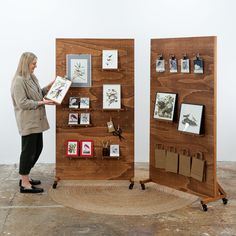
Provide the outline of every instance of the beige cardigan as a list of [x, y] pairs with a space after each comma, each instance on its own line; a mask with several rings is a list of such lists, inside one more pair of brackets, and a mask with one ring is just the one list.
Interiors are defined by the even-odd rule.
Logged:
[[44, 105], [38, 106], [38, 101], [42, 101], [44, 96], [47, 91], [47, 87], [41, 89], [37, 79], [35, 76], [33, 78], [29, 77], [30, 78], [25, 78], [18, 76], [12, 81], [11, 90], [11, 97], [12, 97], [15, 114], [17, 124], [20, 135], [25, 136], [34, 133], [40, 133], [50, 128], [47, 120], [45, 107]]

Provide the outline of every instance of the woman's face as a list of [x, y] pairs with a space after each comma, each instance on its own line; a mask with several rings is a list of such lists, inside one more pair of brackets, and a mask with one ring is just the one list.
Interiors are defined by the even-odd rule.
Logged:
[[37, 59], [35, 58], [29, 65], [29, 71], [31, 74], [35, 71], [34, 70], [37, 66]]

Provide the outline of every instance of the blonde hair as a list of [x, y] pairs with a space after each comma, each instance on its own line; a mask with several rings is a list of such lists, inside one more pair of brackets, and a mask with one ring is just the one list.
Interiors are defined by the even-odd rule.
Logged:
[[29, 65], [29, 64], [33, 62], [34, 59], [37, 59], [37, 56], [31, 52], [24, 52], [21, 56], [19, 62], [14, 78], [18, 76], [23, 76], [21, 77], [28, 78], [30, 76]]

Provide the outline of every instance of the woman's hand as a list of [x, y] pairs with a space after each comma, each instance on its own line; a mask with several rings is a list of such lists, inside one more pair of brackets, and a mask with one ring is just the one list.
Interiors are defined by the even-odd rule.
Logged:
[[55, 105], [57, 104], [53, 101], [48, 99], [43, 98], [43, 101], [38, 101], [38, 105], [40, 106], [41, 105]]

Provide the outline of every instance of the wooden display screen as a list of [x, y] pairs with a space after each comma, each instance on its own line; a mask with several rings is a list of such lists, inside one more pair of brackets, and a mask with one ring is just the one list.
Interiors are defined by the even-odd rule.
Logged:
[[[74, 60], [78, 60], [76, 66], [78, 76], [88, 75], [90, 79], [86, 82], [84, 87], [76, 86], [71, 87], [68, 92], [61, 105], [56, 106], [56, 178], [66, 180], [130, 180], [134, 175], [134, 39], [56, 39], [56, 75], [64, 77], [68, 72], [68, 66], [67, 60], [71, 60], [68, 65], [73, 66]], [[117, 85], [120, 89], [120, 103], [112, 109], [103, 109], [103, 85]], [[103, 145], [109, 141], [113, 148], [119, 148], [116, 155], [103, 157]], [[115, 131], [122, 130], [121, 137], [121, 141], [116, 133], [109, 133], [107, 124], [111, 119], [115, 127]], [[81, 155], [73, 155], [73, 148], [81, 148], [77, 153]], [[68, 140], [77, 140], [80, 145], [74, 145], [73, 142], [68, 144]], [[111, 55], [116, 57], [112, 64], [109, 64]], [[89, 66], [88, 70], [83, 70], [83, 66]], [[81, 108], [79, 102], [81, 97], [81, 107], [83, 102], [83, 107]], [[68, 156], [69, 150], [72, 154]], [[87, 108], [87, 102], [90, 102]], [[104, 62], [107, 67], [103, 66]]]

